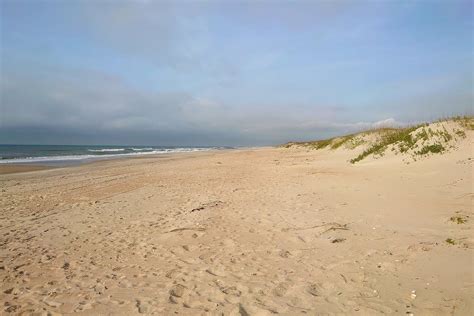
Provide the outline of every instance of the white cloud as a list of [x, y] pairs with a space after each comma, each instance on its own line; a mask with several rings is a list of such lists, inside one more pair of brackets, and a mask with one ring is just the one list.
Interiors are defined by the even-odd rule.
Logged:
[[382, 120], [372, 123], [372, 128], [380, 128], [393, 127], [397, 127], [403, 125], [402, 123], [398, 122], [393, 118], [390, 118]]

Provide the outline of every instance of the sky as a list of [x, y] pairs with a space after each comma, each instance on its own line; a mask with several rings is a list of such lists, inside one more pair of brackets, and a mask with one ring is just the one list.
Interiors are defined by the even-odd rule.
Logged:
[[205, 145], [249, 146], [278, 144], [293, 140], [320, 139], [377, 126], [409, 124], [453, 115], [473, 113], [473, 2], [456, 0], [428, 1], [281, 1], [166, 1], [136, 0], [122, 1], [0, 0], [0, 144], [107, 144], [200, 146]]

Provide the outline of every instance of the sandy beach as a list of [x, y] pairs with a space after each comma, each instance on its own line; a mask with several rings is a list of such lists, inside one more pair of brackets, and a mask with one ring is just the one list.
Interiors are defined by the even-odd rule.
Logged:
[[197, 316], [394, 315], [417, 316], [445, 315], [474, 316], [474, 73], [473, 42], [474, 0], [391, 1], [357, 0], [270, 1], [148, 0], [0, 0], [0, 316], [45, 316], [74, 315], [85, 316], [182, 315]]
[[65, 168], [1, 175], [0, 276], [2, 280], [0, 299], [4, 314], [27, 314], [130, 315], [134, 314], [179, 315], [361, 314], [467, 315], [473, 311], [473, 268], [472, 201], [473, 195], [472, 140], [470, 136], [454, 151], [407, 164], [395, 156], [368, 160], [356, 165], [347, 162], [353, 154], [347, 150], [310, 150], [302, 148], [269, 148], [178, 154], [158, 158], [122, 159]]

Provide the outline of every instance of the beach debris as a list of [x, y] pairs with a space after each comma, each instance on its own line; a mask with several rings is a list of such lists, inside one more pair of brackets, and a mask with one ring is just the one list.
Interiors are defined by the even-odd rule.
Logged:
[[167, 233], [183, 231], [189, 230], [196, 231], [203, 231], [207, 230], [205, 228], [197, 227], [196, 228], [190, 227], [186, 227], [182, 228], [179, 228], [173, 229], [167, 232]]
[[62, 267], [64, 270], [68, 270], [70, 267], [70, 263], [66, 261], [66, 263], [65, 261]]
[[193, 208], [190, 212], [190, 213], [203, 210], [206, 208], [216, 207], [222, 204], [223, 202], [219, 200], [215, 200], [217, 201], [213, 201], [203, 204], [196, 208]]
[[411, 292], [410, 298], [411, 296], [411, 299], [415, 299], [417, 297], [416, 292], [417, 291], [413, 290]]
[[318, 234], [321, 235], [329, 231], [342, 230], [348, 230], [348, 223], [344, 224], [342, 224], [335, 222], [331, 222], [329, 223], [323, 223], [323, 224], [306, 227], [290, 227], [282, 228], [281, 230], [282, 232], [295, 231], [308, 230], [318, 228], [322, 228], [330, 226], [330, 227]]
[[197, 211], [203, 210], [206, 208], [203, 206], [199, 206], [201, 207], [195, 208], [190, 211], [191, 213]]
[[321, 233], [319, 234], [321, 235], [325, 233], [330, 231], [341, 230], [348, 230], [348, 224], [341, 224], [337, 223], [333, 222], [335, 223], [331, 223], [327, 224], [332, 226], [330, 227]]
[[332, 240], [331, 243], [340, 243], [345, 241], [347, 239], [343, 238], [336, 238]]
[[343, 279], [345, 283], [349, 283], [347, 281], [347, 278], [342, 274], [340, 274], [340, 275]]

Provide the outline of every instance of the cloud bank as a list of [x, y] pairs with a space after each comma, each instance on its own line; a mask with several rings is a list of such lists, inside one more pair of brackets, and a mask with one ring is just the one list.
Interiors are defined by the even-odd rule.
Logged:
[[254, 145], [275, 144], [293, 140], [317, 139], [374, 127], [393, 126], [450, 115], [473, 113], [472, 58], [470, 51], [472, 34], [472, 2], [455, 0], [454, 5], [417, 3], [413, 4], [336, 1], [332, 2], [270, 3], [237, 2], [233, 3], [144, 1], [104, 2], [5, 1], [1, 3], [0, 108], [0, 143], [148, 144], [153, 145]]

